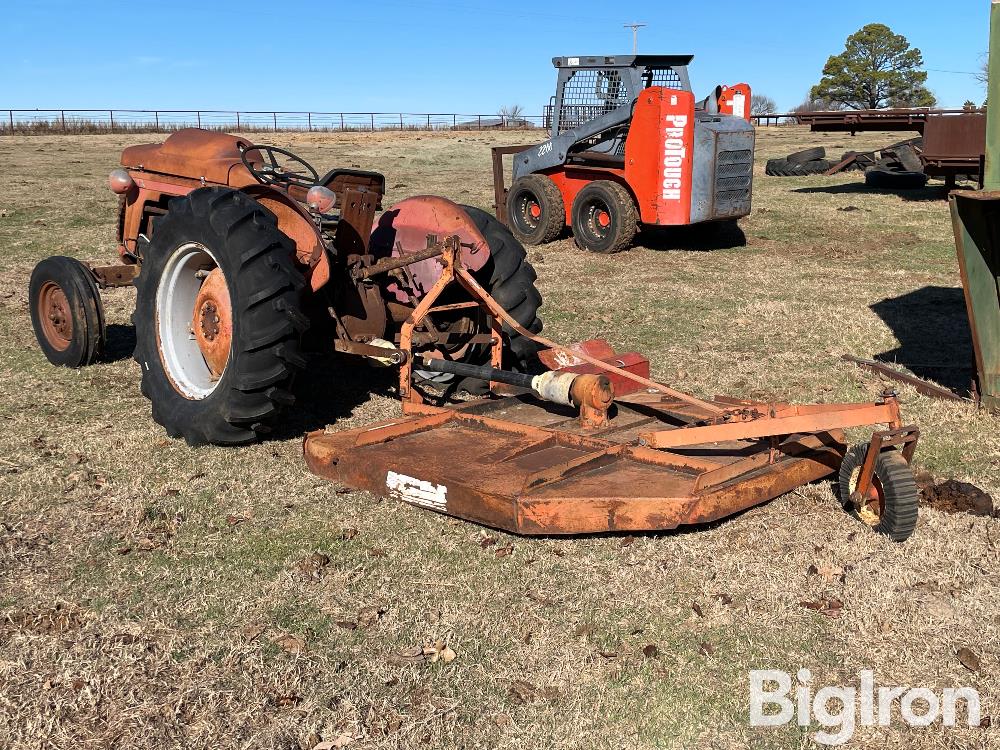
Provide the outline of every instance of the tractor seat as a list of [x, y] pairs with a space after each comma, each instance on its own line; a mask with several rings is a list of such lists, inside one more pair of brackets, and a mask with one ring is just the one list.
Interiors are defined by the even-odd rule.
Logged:
[[382, 198], [385, 193], [385, 177], [381, 173], [365, 170], [336, 168], [330, 171], [321, 177], [318, 184], [325, 186], [337, 195], [336, 207], [340, 207], [344, 191], [349, 188], [363, 188], [370, 192], [377, 193], [378, 197], [376, 204], [376, 209], [382, 209]]
[[193, 128], [186, 128], [174, 132], [161, 144], [147, 144], [128, 147], [122, 153], [121, 164], [129, 168], [194, 179], [217, 184], [241, 187], [255, 182], [242, 164], [240, 149], [254, 145], [245, 139], [225, 133]]

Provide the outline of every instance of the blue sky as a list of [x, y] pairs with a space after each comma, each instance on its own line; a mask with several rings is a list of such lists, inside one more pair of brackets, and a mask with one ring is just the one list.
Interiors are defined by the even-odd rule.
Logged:
[[886, 23], [923, 51], [930, 86], [943, 106], [958, 107], [968, 98], [981, 102], [986, 93], [969, 73], [978, 69], [987, 47], [989, 0], [840, 0], [836, 2], [719, 0], [652, 2], [452, 0], [350, 0], [241, 0], [163, 0], [156, 2], [105, 0], [6, 0], [0, 18], [0, 108], [169, 108], [492, 113], [502, 104], [520, 103], [528, 114], [538, 114], [554, 88], [555, 74], [549, 59], [557, 55], [625, 53], [631, 51], [631, 34], [622, 25], [635, 20], [649, 24], [639, 35], [640, 53], [693, 53], [692, 84], [701, 96], [718, 83], [749, 82], [755, 91], [770, 95], [782, 110], [798, 104], [817, 80], [826, 57], [841, 50], [847, 36], [868, 22]]

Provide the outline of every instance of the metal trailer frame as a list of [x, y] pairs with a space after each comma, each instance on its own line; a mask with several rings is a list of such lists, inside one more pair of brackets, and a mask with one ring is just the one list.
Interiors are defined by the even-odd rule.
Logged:
[[[311, 431], [304, 440], [304, 455], [310, 470], [326, 478], [453, 516], [521, 534], [561, 534], [672, 529], [680, 525], [709, 522], [730, 515], [837, 472], [847, 448], [842, 429], [877, 424], [887, 427], [873, 432], [852, 500], [859, 509], [871, 500], [875, 459], [882, 450], [901, 448], [905, 460], [911, 461], [920, 430], [904, 425], [894, 392], [873, 403], [796, 405], [747, 401], [718, 396], [707, 401], [650, 379], [625, 366], [624, 359], [603, 359], [529, 332], [509, 316], [462, 265], [459, 238], [451, 237], [438, 243], [429, 242], [428, 252], [439, 252], [443, 274], [404, 324], [399, 348], [402, 417], [346, 432]], [[549, 350], [573, 372], [603, 371], [621, 392], [610, 401], [579, 400], [578, 413], [523, 390], [507, 396], [447, 406], [430, 402], [413, 384], [412, 332], [426, 316], [455, 305], [480, 306], [490, 315], [493, 334], [492, 363], [499, 367], [504, 324]], [[442, 292], [454, 283], [464, 288], [472, 300], [445, 306], [435, 304]]]

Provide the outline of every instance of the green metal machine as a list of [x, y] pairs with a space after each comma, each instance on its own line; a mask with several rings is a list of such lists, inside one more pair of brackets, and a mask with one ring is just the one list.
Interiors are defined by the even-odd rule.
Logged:
[[953, 191], [949, 200], [956, 240], [958, 259], [975, 354], [981, 401], [986, 408], [1000, 411], [1000, 260], [1000, 105], [1000, 32], [1000, 0], [991, 0], [988, 90], [987, 133], [983, 190]]

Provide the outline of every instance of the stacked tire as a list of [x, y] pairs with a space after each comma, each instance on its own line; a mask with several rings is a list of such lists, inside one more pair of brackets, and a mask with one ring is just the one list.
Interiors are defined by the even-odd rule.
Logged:
[[785, 157], [768, 160], [766, 164], [765, 173], [770, 176], [783, 177], [792, 177], [822, 174], [831, 168], [835, 164], [827, 159], [824, 147], [815, 147], [792, 153]]
[[865, 170], [865, 186], [886, 190], [899, 190], [920, 189], [926, 185], [928, 177], [922, 170], [922, 164], [914, 144], [904, 142], [893, 147], [882, 150], [880, 159]]

